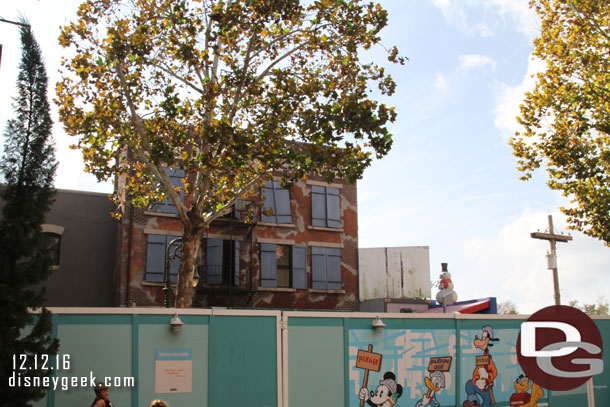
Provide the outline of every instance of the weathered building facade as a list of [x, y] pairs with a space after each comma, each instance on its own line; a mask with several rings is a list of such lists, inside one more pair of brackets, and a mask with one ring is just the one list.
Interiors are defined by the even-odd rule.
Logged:
[[[260, 192], [265, 204], [257, 213], [254, 222], [247, 223], [242, 220], [239, 205], [231, 214], [216, 220], [203, 235], [199, 259], [198, 273], [200, 278], [194, 297], [193, 307], [261, 307], [268, 308], [358, 310], [359, 289], [358, 272], [358, 238], [356, 185], [339, 180], [329, 184], [318, 177], [313, 177], [284, 187], [277, 179], [267, 182]], [[167, 245], [174, 239], [182, 235], [182, 225], [171, 202], [162, 202], [146, 210], [127, 205], [120, 227], [117, 262], [117, 279], [118, 305], [129, 306], [163, 305], [165, 300], [163, 276]], [[174, 290], [177, 276], [179, 259], [173, 259], [169, 268]], [[168, 174], [178, 182], [182, 175], [177, 172]]]

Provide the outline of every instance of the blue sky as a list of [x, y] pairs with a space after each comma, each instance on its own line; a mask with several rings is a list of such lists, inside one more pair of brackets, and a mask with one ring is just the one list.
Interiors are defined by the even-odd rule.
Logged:
[[[529, 182], [521, 182], [508, 140], [518, 128], [515, 118], [525, 90], [532, 86], [531, 76], [543, 66], [531, 58], [532, 41], [538, 33], [539, 22], [524, 0], [381, 0], [381, 4], [389, 11], [389, 24], [382, 34], [385, 46], [396, 45], [410, 60], [404, 67], [388, 67], [398, 85], [396, 94], [386, 102], [397, 107], [398, 119], [391, 127], [395, 142], [390, 154], [370, 167], [358, 185], [360, 247], [430, 246], [431, 280], [437, 279], [441, 262], [448, 262], [459, 300], [495, 296], [499, 301], [511, 299], [522, 313], [530, 313], [553, 302], [552, 278], [545, 259], [549, 243], [531, 239], [528, 233], [547, 229], [547, 215], [553, 214], [556, 229], [567, 233], [565, 219], [557, 209], [568, 201], [545, 186], [546, 174], [540, 172]], [[575, 240], [558, 248], [559, 278], [563, 304], [572, 299], [591, 304], [602, 294], [610, 299], [610, 248], [577, 232], [572, 232]], [[79, 0], [21, 0], [18, 6], [5, 3], [0, 8], [0, 17], [14, 19], [20, 11], [29, 18], [42, 49], [52, 84], [58, 79], [57, 71], [62, 50], [57, 43], [58, 27], [73, 17]], [[55, 185], [60, 188], [110, 192], [110, 184], [99, 184], [83, 172], [79, 153], [66, 148], [72, 141], [63, 133], [54, 109], [55, 123], [54, 131], [60, 164]], [[17, 27], [0, 23], [0, 43], [4, 44], [0, 73], [0, 122], [3, 126], [11, 115], [9, 95], [13, 94], [20, 53]]]

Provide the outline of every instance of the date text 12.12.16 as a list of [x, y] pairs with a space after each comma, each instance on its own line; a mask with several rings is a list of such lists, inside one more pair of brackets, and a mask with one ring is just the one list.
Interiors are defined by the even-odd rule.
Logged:
[[35, 354], [31, 355], [23, 354], [14, 354], [12, 359], [13, 361], [13, 370], [70, 370], [70, 354], [55, 355], [41, 354], [42, 355]]

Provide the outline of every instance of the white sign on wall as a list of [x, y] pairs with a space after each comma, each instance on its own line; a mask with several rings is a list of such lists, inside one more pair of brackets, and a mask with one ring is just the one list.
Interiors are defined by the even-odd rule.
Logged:
[[155, 359], [155, 393], [188, 393], [192, 392], [192, 348], [157, 348]]

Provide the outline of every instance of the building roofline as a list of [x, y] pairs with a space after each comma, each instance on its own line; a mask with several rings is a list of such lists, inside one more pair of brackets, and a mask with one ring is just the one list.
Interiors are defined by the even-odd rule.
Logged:
[[55, 190], [59, 193], [73, 194], [80, 195], [101, 196], [107, 197], [108, 198], [113, 193], [108, 193], [91, 191], [77, 190], [67, 189], [55, 188]]
[[[74, 194], [82, 195], [103, 196], [108, 197], [113, 193], [98, 192], [94, 191], [76, 190], [71, 189], [53, 188], [55, 191], [63, 193]], [[0, 182], [0, 189], [2, 189], [6, 187], [6, 183]]]

